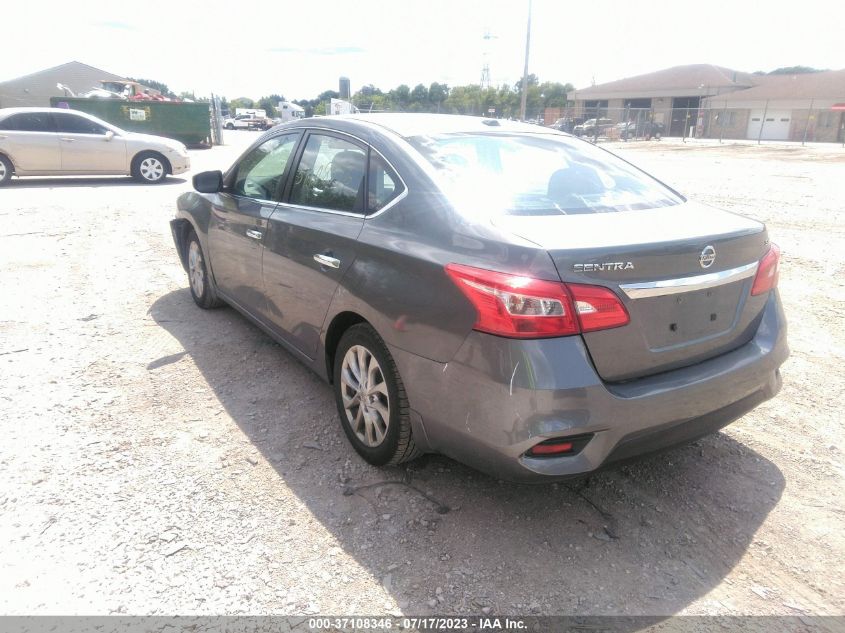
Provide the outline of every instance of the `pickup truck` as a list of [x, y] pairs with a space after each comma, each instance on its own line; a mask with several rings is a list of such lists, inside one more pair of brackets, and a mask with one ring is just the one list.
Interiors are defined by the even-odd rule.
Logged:
[[251, 129], [266, 130], [273, 126], [273, 120], [265, 117], [258, 117], [253, 115], [245, 114], [243, 115], [238, 115], [224, 119], [223, 123], [223, 127], [229, 130], [240, 129]]

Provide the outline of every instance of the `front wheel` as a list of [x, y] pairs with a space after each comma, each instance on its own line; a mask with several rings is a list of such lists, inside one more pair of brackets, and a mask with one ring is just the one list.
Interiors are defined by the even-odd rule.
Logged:
[[208, 274], [208, 270], [202, 248], [196, 233], [192, 229], [187, 237], [186, 252], [188, 274], [191, 294], [194, 301], [200, 308], [207, 309], [222, 306], [223, 302], [218, 298], [212, 280]]
[[419, 456], [412, 434], [408, 401], [402, 381], [394, 361], [382, 339], [369, 324], [358, 324], [348, 329], [341, 338], [335, 353], [333, 373], [333, 384], [337, 407], [343, 429], [354, 449], [369, 463], [376, 466], [391, 465], [411, 460]]
[[132, 170], [132, 176], [138, 181], [150, 184], [156, 184], [162, 182], [167, 177], [168, 167], [165, 159], [159, 154], [152, 152], [145, 152], [134, 158]]

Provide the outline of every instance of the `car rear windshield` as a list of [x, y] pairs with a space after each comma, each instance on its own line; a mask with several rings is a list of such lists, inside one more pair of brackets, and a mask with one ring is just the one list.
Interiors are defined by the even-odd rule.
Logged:
[[469, 205], [476, 212], [522, 215], [560, 215], [630, 211], [669, 206], [683, 202], [683, 198], [633, 166], [607, 152], [581, 140], [545, 134], [490, 134], [468, 133], [410, 137], [409, 141], [438, 171], [441, 188], [454, 203], [463, 208]]

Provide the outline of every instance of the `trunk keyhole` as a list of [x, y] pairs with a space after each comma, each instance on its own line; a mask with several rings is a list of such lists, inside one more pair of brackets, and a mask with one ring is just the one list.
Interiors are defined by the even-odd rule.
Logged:
[[673, 323], [671, 324], [670, 324], [669, 328], [672, 332], [676, 332], [678, 328], [677, 323]]
[[717, 315], [716, 313], [712, 313], [711, 315], [710, 313], [710, 320], [712, 321], [716, 321], [717, 317]]

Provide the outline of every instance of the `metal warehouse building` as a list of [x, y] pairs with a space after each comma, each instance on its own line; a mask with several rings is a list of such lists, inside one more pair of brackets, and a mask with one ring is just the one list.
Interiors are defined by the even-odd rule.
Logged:
[[712, 65], [699, 64], [674, 67], [570, 92], [567, 99], [575, 103], [570, 115], [580, 118], [607, 118], [615, 123], [645, 118], [663, 124], [665, 135], [712, 138], [811, 141], [843, 141], [845, 130], [845, 70], [783, 75], [762, 75], [743, 72]]
[[65, 96], [65, 92], [56, 86], [60, 84], [65, 85], [77, 94], [99, 86], [101, 80], [120, 80], [125, 78], [74, 60], [67, 63], [11, 80], [0, 82], [0, 107], [50, 107], [50, 97]]

